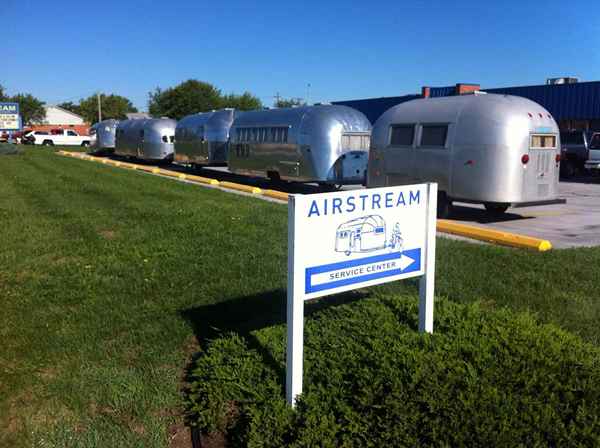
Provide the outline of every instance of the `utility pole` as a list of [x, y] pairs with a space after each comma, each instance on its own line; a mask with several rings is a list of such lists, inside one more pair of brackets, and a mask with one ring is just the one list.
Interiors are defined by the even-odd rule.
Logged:
[[98, 122], [102, 121], [101, 103], [101, 99], [100, 94], [101, 93], [97, 92], [98, 111]]
[[309, 105], [310, 97], [310, 93], [311, 85], [309, 82], [307, 85], [306, 102], [307, 107]]
[[276, 92], [276, 95], [274, 96], [275, 100], [275, 104], [274, 105], [275, 107], [279, 107], [278, 105], [280, 101], [281, 97], [279, 93], [280, 92]]

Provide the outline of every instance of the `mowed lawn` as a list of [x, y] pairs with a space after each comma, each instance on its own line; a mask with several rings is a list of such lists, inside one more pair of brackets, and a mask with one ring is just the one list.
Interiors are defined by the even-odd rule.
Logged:
[[[61, 157], [45, 149], [32, 148], [22, 155], [0, 157], [0, 303], [0, 446], [167, 446], [174, 424], [180, 424], [187, 369], [203, 338], [253, 320], [253, 328], [281, 323], [285, 312], [287, 213], [285, 206], [85, 161]], [[462, 302], [482, 301], [489, 308], [507, 307], [535, 312], [541, 321], [554, 323], [596, 345], [600, 344], [600, 248], [536, 253], [438, 238], [436, 295], [441, 299]], [[398, 293], [416, 296], [416, 282], [406, 281], [361, 291], [363, 295], [375, 297]], [[356, 299], [357, 295], [348, 295], [330, 303]], [[201, 311], [218, 309], [219, 317]]]

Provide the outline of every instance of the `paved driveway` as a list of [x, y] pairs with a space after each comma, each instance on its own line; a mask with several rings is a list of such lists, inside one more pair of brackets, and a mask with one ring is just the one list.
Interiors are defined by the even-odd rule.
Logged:
[[468, 204], [456, 204], [455, 213], [452, 219], [461, 222], [470, 223], [540, 238], [549, 240], [555, 248], [562, 248], [600, 245], [600, 178], [588, 178], [573, 182], [563, 182], [559, 184], [560, 197], [567, 200], [567, 204], [560, 204], [536, 207], [516, 208], [509, 209], [505, 215], [497, 218], [492, 217], [481, 207]]

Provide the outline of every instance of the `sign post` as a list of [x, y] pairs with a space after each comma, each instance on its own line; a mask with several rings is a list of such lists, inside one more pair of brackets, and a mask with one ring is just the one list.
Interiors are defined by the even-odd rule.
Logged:
[[19, 131], [21, 128], [21, 123], [19, 105], [18, 103], [6, 102], [0, 102], [0, 131]]
[[419, 276], [419, 331], [431, 333], [433, 329], [436, 218], [437, 206], [437, 183], [389, 187], [308, 195], [290, 195], [288, 205], [288, 260], [287, 315], [286, 392], [287, 403], [294, 407], [297, 398], [302, 392], [303, 371], [304, 301], [323, 296], [382, 283]]

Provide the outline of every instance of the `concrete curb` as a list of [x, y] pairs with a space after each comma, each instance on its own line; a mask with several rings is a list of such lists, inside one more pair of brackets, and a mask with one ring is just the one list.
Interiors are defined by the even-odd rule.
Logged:
[[493, 243], [506, 246], [536, 250], [542, 252], [552, 249], [552, 245], [549, 241], [528, 236], [516, 234], [508, 232], [484, 228], [470, 225], [462, 224], [447, 220], [437, 220], [437, 230], [441, 232], [462, 236], [474, 239]]

